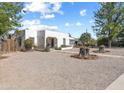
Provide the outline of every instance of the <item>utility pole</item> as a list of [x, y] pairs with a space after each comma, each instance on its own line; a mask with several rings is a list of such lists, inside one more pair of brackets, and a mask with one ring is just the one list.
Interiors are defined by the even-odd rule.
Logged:
[[86, 29], [86, 34], [87, 32], [87, 27]]

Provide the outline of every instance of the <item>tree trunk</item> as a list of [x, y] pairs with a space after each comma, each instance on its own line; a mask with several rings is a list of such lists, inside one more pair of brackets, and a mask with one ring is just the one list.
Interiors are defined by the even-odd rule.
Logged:
[[89, 54], [89, 48], [80, 48], [79, 55], [80, 56], [88, 56]]
[[111, 45], [112, 41], [110, 40], [108, 40], [108, 47], [111, 48]]
[[[111, 48], [111, 39], [110, 34], [111, 36], [111, 30], [109, 28], [108, 40], [108, 48]], [[109, 21], [107, 22], [110, 22], [110, 19], [108, 19]]]
[[102, 44], [99, 48], [99, 52], [102, 53], [106, 52], [104, 50], [105, 46], [103, 45]]

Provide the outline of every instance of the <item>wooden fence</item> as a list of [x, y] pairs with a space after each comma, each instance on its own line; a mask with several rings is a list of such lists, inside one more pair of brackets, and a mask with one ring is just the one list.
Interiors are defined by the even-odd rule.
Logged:
[[1, 46], [1, 51], [5, 53], [12, 52], [16, 52], [17, 49], [16, 44], [17, 46], [16, 41], [16, 39], [14, 38], [10, 38], [12, 39], [9, 39], [2, 41]]

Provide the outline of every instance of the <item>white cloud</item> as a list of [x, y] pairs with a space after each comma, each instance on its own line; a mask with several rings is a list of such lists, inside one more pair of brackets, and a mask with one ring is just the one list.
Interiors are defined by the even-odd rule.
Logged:
[[34, 12], [42, 12], [43, 13], [48, 12], [48, 7], [47, 9], [48, 5], [42, 2], [32, 2], [27, 4], [26, 4], [24, 9], [27, 11]]
[[21, 23], [25, 26], [37, 25], [41, 24], [40, 20], [36, 19], [32, 20], [25, 20]]
[[[37, 2], [33, 2], [26, 4], [24, 10], [27, 11], [32, 12], [36, 12], [41, 13], [41, 19], [44, 15], [44, 19], [46, 15], [48, 17], [49, 15], [49, 18], [54, 18], [55, 16], [54, 17], [53, 13], [56, 13], [63, 14], [63, 10], [62, 12], [61, 9], [62, 3], [58, 2], [43, 2], [39, 1]], [[50, 16], [52, 15], [52, 17]]]
[[53, 26], [43, 25], [35, 25], [34, 28], [35, 26], [37, 30], [58, 30], [58, 27], [57, 26]]
[[65, 25], [66, 27], [73, 26], [82, 26], [83, 24], [79, 22], [78, 22], [74, 24], [72, 23], [73, 24], [66, 22]]
[[86, 14], [86, 9], [82, 10], [81, 9], [80, 14], [81, 16], [85, 16]]
[[65, 26], [68, 27], [71, 25], [67, 22], [66, 24], [65, 22]]
[[43, 19], [50, 19], [55, 17], [55, 15], [53, 14], [48, 14], [40, 17]]
[[35, 20], [24, 20], [22, 23], [23, 26], [22, 29], [28, 29], [32, 31], [45, 30], [58, 30], [58, 27], [57, 26], [53, 26], [43, 25], [41, 23], [38, 19], [33, 19]]
[[51, 3], [53, 4], [53, 11], [56, 12], [60, 12], [60, 7], [61, 9], [62, 4], [58, 2]]
[[33, 25], [30, 27], [26, 26], [22, 29], [27, 29], [33, 31], [44, 30], [48, 30], [57, 31], [58, 29], [58, 27], [56, 26], [43, 25], [42, 24], [40, 25]]
[[82, 25], [79, 21], [78, 23], [77, 21], [76, 26], [82, 26]]
[[90, 20], [89, 23], [94, 23], [94, 21], [92, 20]]

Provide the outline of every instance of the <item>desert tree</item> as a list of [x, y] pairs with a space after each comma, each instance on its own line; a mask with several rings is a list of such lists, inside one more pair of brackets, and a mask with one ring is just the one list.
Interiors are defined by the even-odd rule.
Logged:
[[23, 3], [17, 2], [1, 2], [0, 5], [0, 36], [1, 36], [9, 31], [16, 29], [16, 28], [21, 26], [20, 21], [20, 20], [22, 17], [21, 13], [22, 15]]
[[86, 31], [85, 33], [82, 33], [79, 39], [84, 45], [89, 45], [91, 38], [91, 34]]
[[120, 2], [116, 3], [118, 2], [109, 2], [105, 3], [100, 3], [100, 9], [99, 9], [96, 11], [94, 13], [95, 23], [94, 21], [95, 25], [94, 24], [93, 29], [96, 33], [99, 39], [99, 37], [104, 37], [108, 38], [108, 45], [110, 49], [111, 47], [111, 43], [112, 41], [118, 34], [119, 33], [122, 31], [123, 27], [122, 23], [124, 20], [124, 3]]

